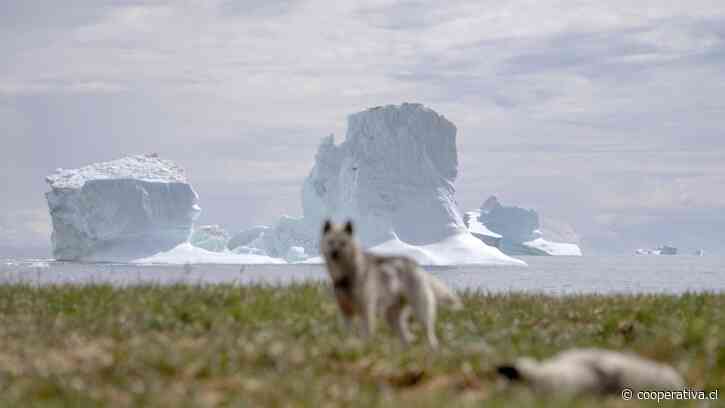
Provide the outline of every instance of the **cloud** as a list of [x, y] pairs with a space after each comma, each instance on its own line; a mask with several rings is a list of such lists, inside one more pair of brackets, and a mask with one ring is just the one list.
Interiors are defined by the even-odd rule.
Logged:
[[298, 0], [247, 0], [243, 1], [225, 0], [218, 5], [220, 17], [239, 17], [256, 18], [273, 17], [289, 13], [292, 7], [299, 5], [302, 1]]

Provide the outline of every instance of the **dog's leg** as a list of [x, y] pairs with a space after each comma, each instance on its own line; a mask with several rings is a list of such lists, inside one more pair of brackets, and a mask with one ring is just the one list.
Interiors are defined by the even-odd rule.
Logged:
[[363, 314], [363, 334], [366, 339], [370, 339], [373, 335], [376, 327], [375, 304], [369, 304], [365, 306], [365, 310]]
[[408, 345], [413, 340], [411, 335], [407, 329], [407, 323], [406, 321], [407, 315], [404, 311], [405, 305], [401, 303], [394, 304], [386, 310], [386, 318], [389, 325], [398, 335], [403, 344]]
[[402, 310], [399, 316], [399, 326], [402, 334], [407, 338], [409, 343], [415, 342], [415, 337], [409, 329], [408, 322], [411, 316], [412, 310], [410, 306], [406, 305]]
[[376, 318], [377, 298], [371, 294], [368, 294], [367, 298], [365, 301], [362, 314], [363, 334], [366, 339], [370, 339], [373, 335], [375, 331], [376, 322]]
[[426, 332], [427, 339], [430, 347], [434, 349], [438, 348], [438, 342], [435, 331], [436, 309], [435, 297], [434, 294], [430, 288], [424, 285], [421, 285], [417, 288], [418, 292], [411, 300], [411, 307], [412, 305], [416, 317], [423, 327]]
[[354, 328], [353, 323], [353, 317], [347, 315], [343, 312], [339, 312], [339, 320], [342, 327], [346, 334], [348, 334], [352, 333]]
[[385, 312], [385, 318], [388, 322], [388, 324], [392, 330], [395, 330], [403, 344], [407, 344], [411, 342], [412, 339], [410, 338], [409, 334], [404, 326], [402, 326], [403, 322], [403, 307], [406, 306], [402, 303], [395, 303], [388, 308]]

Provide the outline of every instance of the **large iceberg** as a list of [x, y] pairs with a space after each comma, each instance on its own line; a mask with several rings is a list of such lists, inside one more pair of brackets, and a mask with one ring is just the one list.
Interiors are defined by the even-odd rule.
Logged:
[[219, 254], [191, 246], [189, 240], [193, 225], [201, 210], [198, 204], [198, 195], [187, 180], [183, 170], [174, 163], [151, 154], [132, 156], [108, 162], [94, 164], [77, 169], [59, 169], [45, 179], [52, 189], [46, 195], [54, 230], [51, 237], [54, 257], [59, 260], [80, 261], [116, 261], [127, 262], [192, 263], [206, 262], [223, 263], [243, 263], [280, 262], [265, 256], [246, 256], [230, 254]]
[[497, 247], [509, 255], [538, 255], [579, 256], [583, 254], [577, 244], [573, 243], [554, 242], [544, 238], [542, 233], [539, 215], [536, 211], [515, 206], [502, 206], [495, 196], [491, 196], [484, 203], [479, 210], [467, 211], [465, 218], [465, 222], [472, 234], [484, 242]]
[[424, 264], [523, 264], [471, 236], [456, 205], [454, 184], [458, 169], [455, 125], [442, 116], [420, 104], [404, 104], [373, 108], [349, 116], [345, 141], [337, 146], [332, 135], [323, 139], [316, 154], [314, 166], [304, 182], [302, 193], [303, 218], [284, 217], [268, 230], [263, 231], [256, 244], [269, 256], [286, 257], [292, 247], [297, 247], [293, 254], [300, 256], [300, 248], [309, 256], [317, 255], [320, 229], [324, 219], [330, 217], [339, 221], [351, 219], [355, 222], [359, 238], [364, 246], [383, 253], [405, 253], [414, 257]]
[[77, 260], [110, 251], [130, 256], [144, 256], [168, 250], [188, 240], [194, 222], [200, 211], [197, 194], [186, 180], [183, 170], [171, 161], [161, 159], [153, 155], [139, 155], [71, 170], [60, 169], [46, 178], [52, 190], [46, 194], [53, 226], [52, 241], [54, 258], [61, 260]]

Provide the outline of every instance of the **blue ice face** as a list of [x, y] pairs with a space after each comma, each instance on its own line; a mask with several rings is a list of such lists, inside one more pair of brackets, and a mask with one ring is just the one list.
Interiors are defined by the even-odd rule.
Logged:
[[500, 206], [492, 208], [488, 213], [481, 213], [481, 222], [492, 231], [502, 235], [504, 238], [513, 242], [525, 242], [537, 238], [536, 233], [540, 226], [539, 217], [537, 213], [533, 210], [510, 206]]

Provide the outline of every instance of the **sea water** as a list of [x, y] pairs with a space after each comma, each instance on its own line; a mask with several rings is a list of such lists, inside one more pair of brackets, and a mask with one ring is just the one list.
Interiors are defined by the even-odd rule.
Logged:
[[[711, 256], [615, 256], [605, 257], [584, 256], [580, 257], [520, 257], [528, 263], [529, 267], [499, 266], [426, 267], [426, 269], [456, 289], [468, 289], [494, 293], [513, 292], [536, 292], [553, 294], [602, 293], [650, 293], [725, 292], [725, 257]], [[297, 282], [326, 280], [324, 265], [293, 264], [285, 265], [216, 265], [212, 264], [170, 265], [100, 264], [61, 262], [39, 259], [0, 259], [0, 284], [56, 285], [61, 284], [109, 284], [118, 286], [188, 284], [196, 285], [230, 283], [239, 285], [260, 284], [284, 285]]]

